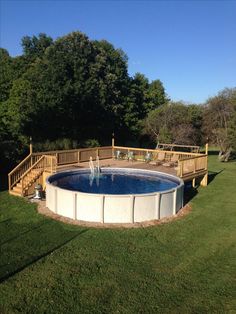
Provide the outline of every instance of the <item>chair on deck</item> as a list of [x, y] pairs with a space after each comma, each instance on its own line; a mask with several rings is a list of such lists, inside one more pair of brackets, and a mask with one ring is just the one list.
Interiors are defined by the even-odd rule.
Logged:
[[127, 160], [130, 161], [134, 161], [134, 153], [131, 151], [130, 150], [127, 154]]
[[164, 163], [165, 161], [165, 152], [158, 152], [155, 157], [154, 157], [152, 162], [150, 162], [150, 164], [155, 165], [160, 165]]
[[152, 153], [148, 152], [147, 152], [144, 158], [144, 160], [147, 164], [148, 163], [153, 159], [152, 156], [153, 158]]
[[115, 153], [115, 158], [117, 159], [121, 159], [121, 151], [117, 150]]
[[178, 165], [179, 155], [177, 154], [173, 154], [168, 162], [163, 163], [163, 166], [170, 167], [176, 167]]

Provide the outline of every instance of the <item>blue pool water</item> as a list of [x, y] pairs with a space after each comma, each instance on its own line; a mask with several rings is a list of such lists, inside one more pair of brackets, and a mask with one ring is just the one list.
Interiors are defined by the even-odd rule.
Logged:
[[90, 173], [76, 172], [59, 174], [55, 175], [53, 180], [50, 183], [61, 188], [69, 190], [83, 192], [87, 193], [106, 194], [139, 194], [157, 192], [171, 189], [176, 187], [179, 183], [173, 180], [168, 179], [163, 176], [153, 175], [148, 175], [140, 173], [131, 173], [123, 172], [110, 172], [112, 173], [107, 172], [92, 176]]

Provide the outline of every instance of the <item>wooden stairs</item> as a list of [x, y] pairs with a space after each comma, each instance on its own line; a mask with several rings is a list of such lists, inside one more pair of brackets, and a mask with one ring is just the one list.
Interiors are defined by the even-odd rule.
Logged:
[[9, 193], [16, 196], [25, 196], [29, 194], [29, 189], [33, 190], [32, 186], [37, 182], [43, 182], [44, 177], [43, 175], [44, 173], [49, 174], [53, 174], [56, 170], [56, 164], [57, 164], [55, 156], [45, 155], [40, 156], [38, 160], [34, 160], [32, 155], [29, 155], [14, 169], [10, 172], [8, 176], [9, 186]]
[[27, 173], [25, 177], [20, 180], [10, 191], [10, 194], [18, 196], [24, 196], [26, 195], [28, 190], [36, 181], [42, 174], [43, 173], [43, 169], [33, 169], [28, 173]]

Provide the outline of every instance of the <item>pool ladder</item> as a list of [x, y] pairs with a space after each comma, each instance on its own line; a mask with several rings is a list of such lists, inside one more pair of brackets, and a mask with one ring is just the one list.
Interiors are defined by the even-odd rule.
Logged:
[[91, 175], [98, 174], [101, 172], [99, 160], [99, 156], [96, 157], [96, 163], [94, 167], [94, 165], [92, 157], [90, 156], [89, 164]]

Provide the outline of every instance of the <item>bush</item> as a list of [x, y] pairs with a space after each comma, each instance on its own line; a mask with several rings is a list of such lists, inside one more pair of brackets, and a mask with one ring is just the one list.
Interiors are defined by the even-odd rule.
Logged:
[[47, 140], [44, 142], [37, 143], [33, 143], [33, 150], [36, 152], [48, 151], [61, 150], [65, 150], [74, 149], [78, 148], [78, 144], [77, 141], [69, 139], [70, 138], [62, 138], [54, 141], [51, 141]]
[[94, 139], [89, 139], [85, 140], [85, 141], [81, 143], [81, 147], [89, 148], [101, 146], [100, 145], [98, 141], [99, 140]]

